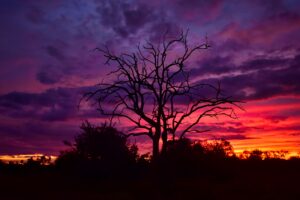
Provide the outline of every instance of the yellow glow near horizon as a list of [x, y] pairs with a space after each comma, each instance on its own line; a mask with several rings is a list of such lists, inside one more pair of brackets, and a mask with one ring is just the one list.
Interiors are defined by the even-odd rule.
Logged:
[[51, 162], [54, 162], [56, 160], [57, 156], [49, 155], [40, 154], [36, 153], [37, 154], [24, 154], [8, 155], [0, 155], [0, 160], [4, 162], [5, 163], [14, 162], [18, 163], [22, 162], [26, 162], [27, 160], [31, 158], [35, 160], [36, 159], [41, 158], [39, 157], [46, 156], [48, 159], [49, 157], [51, 158]]

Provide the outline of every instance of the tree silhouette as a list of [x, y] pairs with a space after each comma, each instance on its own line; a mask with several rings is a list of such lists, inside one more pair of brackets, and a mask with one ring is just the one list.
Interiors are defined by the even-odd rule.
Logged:
[[[128, 120], [133, 126], [127, 136], [137, 136], [146, 135], [152, 140], [153, 148], [152, 152], [153, 158], [157, 158], [160, 154], [166, 151], [168, 140], [183, 139], [186, 133], [208, 131], [206, 130], [200, 130], [195, 127], [204, 117], [216, 117], [223, 115], [233, 118], [237, 118], [234, 109], [238, 102], [229, 96], [225, 96], [221, 90], [220, 83], [216, 86], [193, 80], [190, 75], [190, 71], [187, 65], [189, 58], [198, 51], [206, 49], [210, 47], [207, 41], [202, 44], [198, 44], [192, 45], [188, 43], [188, 31], [181, 33], [178, 37], [169, 39], [167, 32], [163, 37], [162, 41], [158, 44], [147, 42], [143, 45], [138, 45], [134, 53], [123, 53], [119, 55], [112, 52], [108, 47], [100, 48], [95, 49], [99, 51], [107, 58], [106, 64], [112, 63], [116, 65], [116, 69], [108, 74], [115, 77], [113, 82], [101, 82], [96, 90], [89, 92], [84, 95], [84, 99], [88, 101], [95, 98], [98, 105], [98, 110], [105, 116], [109, 116], [111, 122], [116, 118], [122, 118]], [[159, 141], [162, 140], [162, 148], [160, 152]]]
[[60, 166], [69, 167], [74, 164], [87, 163], [96, 163], [97, 165], [113, 167], [114, 168], [118, 168], [135, 162], [138, 156], [137, 151], [137, 146], [128, 144], [127, 139], [124, 134], [113, 127], [109, 126], [105, 124], [101, 126], [94, 126], [87, 121], [81, 124], [81, 128], [82, 132], [75, 137], [75, 143], [63, 142], [67, 145], [71, 147], [71, 149], [61, 152], [61, 155], [57, 158], [56, 164]]
[[107, 161], [119, 160], [124, 158], [128, 153], [127, 141], [123, 134], [114, 128], [110, 126], [104, 125], [100, 127], [94, 126], [88, 122], [86, 122], [81, 125], [82, 133], [75, 137], [75, 143], [74, 145], [78, 154], [88, 159], [93, 160], [98, 160], [96, 159]]
[[207, 142], [202, 143], [205, 149], [205, 153], [208, 157], [215, 158], [224, 159], [226, 158], [235, 156], [235, 154], [232, 145], [227, 141], [223, 139], [219, 139], [221, 140], [216, 140], [209, 142], [205, 141]]
[[28, 168], [43, 166], [52, 164], [51, 163], [51, 157], [49, 156], [43, 156], [45, 155], [38, 157], [35, 159], [32, 157], [27, 160], [25, 164], [28, 167], [30, 167]]

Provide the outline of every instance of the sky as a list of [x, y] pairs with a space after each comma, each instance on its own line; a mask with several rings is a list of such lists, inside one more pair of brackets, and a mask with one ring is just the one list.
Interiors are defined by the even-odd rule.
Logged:
[[[99, 52], [91, 51], [97, 47], [106, 45], [116, 52], [133, 52], [136, 44], [147, 40], [154, 41], [168, 29], [172, 34], [189, 28], [189, 40], [191, 44], [203, 41], [206, 35], [212, 47], [192, 58], [189, 64], [194, 77], [204, 82], [214, 83], [221, 82], [222, 87], [226, 93], [246, 102], [243, 106], [246, 111], [238, 111], [239, 119], [207, 120], [199, 124], [199, 128], [212, 130], [198, 135], [189, 135], [193, 139], [212, 139], [223, 138], [229, 140], [236, 151], [251, 150], [258, 148], [262, 150], [287, 150], [293, 153], [300, 152], [300, 0], [274, 0], [270, 1], [256, 0], [151, 0], [89, 0], [1, 0], [0, 6], [0, 155], [27, 154], [41, 153], [55, 156], [65, 147], [62, 141], [71, 139], [80, 132], [79, 128], [84, 119], [99, 124], [105, 120], [96, 110], [96, 107], [78, 107], [81, 96], [102, 80], [111, 69], [109, 66], [104, 65], [105, 60]], [[150, 145], [146, 139], [136, 139], [143, 149], [149, 149]], [[126, 130], [121, 125], [120, 130]]]

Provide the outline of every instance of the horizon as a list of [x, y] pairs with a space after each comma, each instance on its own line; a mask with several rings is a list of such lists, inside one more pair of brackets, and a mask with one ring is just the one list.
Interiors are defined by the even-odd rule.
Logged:
[[[258, 149], [264, 151], [288, 151], [293, 155], [300, 155], [300, 15], [300, 2], [295, 0], [279, 0], [266, 2], [249, 0], [237, 3], [222, 0], [204, 1], [192, 1], [177, 0], [175, 4], [169, 0], [148, 2], [140, 0], [117, 1], [84, 1], [80, 0], [39, 2], [31, 0], [25, 1], [4, 1], [0, 3], [2, 37], [0, 37], [0, 120], [0, 156], [15, 155], [47, 155], [56, 156], [66, 148], [62, 141], [72, 141], [74, 137], [80, 133], [80, 124], [86, 120], [100, 126], [106, 119], [96, 111], [96, 107], [89, 104], [81, 104], [80, 109], [77, 107], [82, 95], [95, 87], [113, 68], [106, 65], [103, 55], [92, 50], [106, 43], [116, 53], [134, 51], [137, 44], [148, 40], [157, 42], [167, 29], [172, 36], [183, 30], [189, 29], [189, 44], [205, 42], [207, 36], [212, 47], [193, 56], [188, 63], [193, 79], [215, 84], [220, 83], [226, 94], [246, 102], [243, 106], [245, 111], [237, 110], [238, 119], [206, 119], [198, 125], [200, 130], [211, 130], [207, 132], [187, 135], [187, 138], [205, 140], [223, 138], [230, 142], [236, 152]], [[130, 138], [138, 145], [142, 152], [150, 151], [151, 143], [144, 137]], [[132, 125], [122, 121], [115, 126], [125, 134]]]

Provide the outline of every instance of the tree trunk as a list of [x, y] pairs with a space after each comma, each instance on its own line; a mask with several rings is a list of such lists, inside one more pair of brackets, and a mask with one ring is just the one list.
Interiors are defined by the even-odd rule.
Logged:
[[167, 147], [167, 133], [165, 130], [162, 134], [162, 148], [161, 153], [162, 155], [166, 153]]
[[159, 157], [159, 137], [157, 138], [158, 137], [154, 137], [152, 141], [153, 143], [152, 155], [152, 159], [155, 160]]

